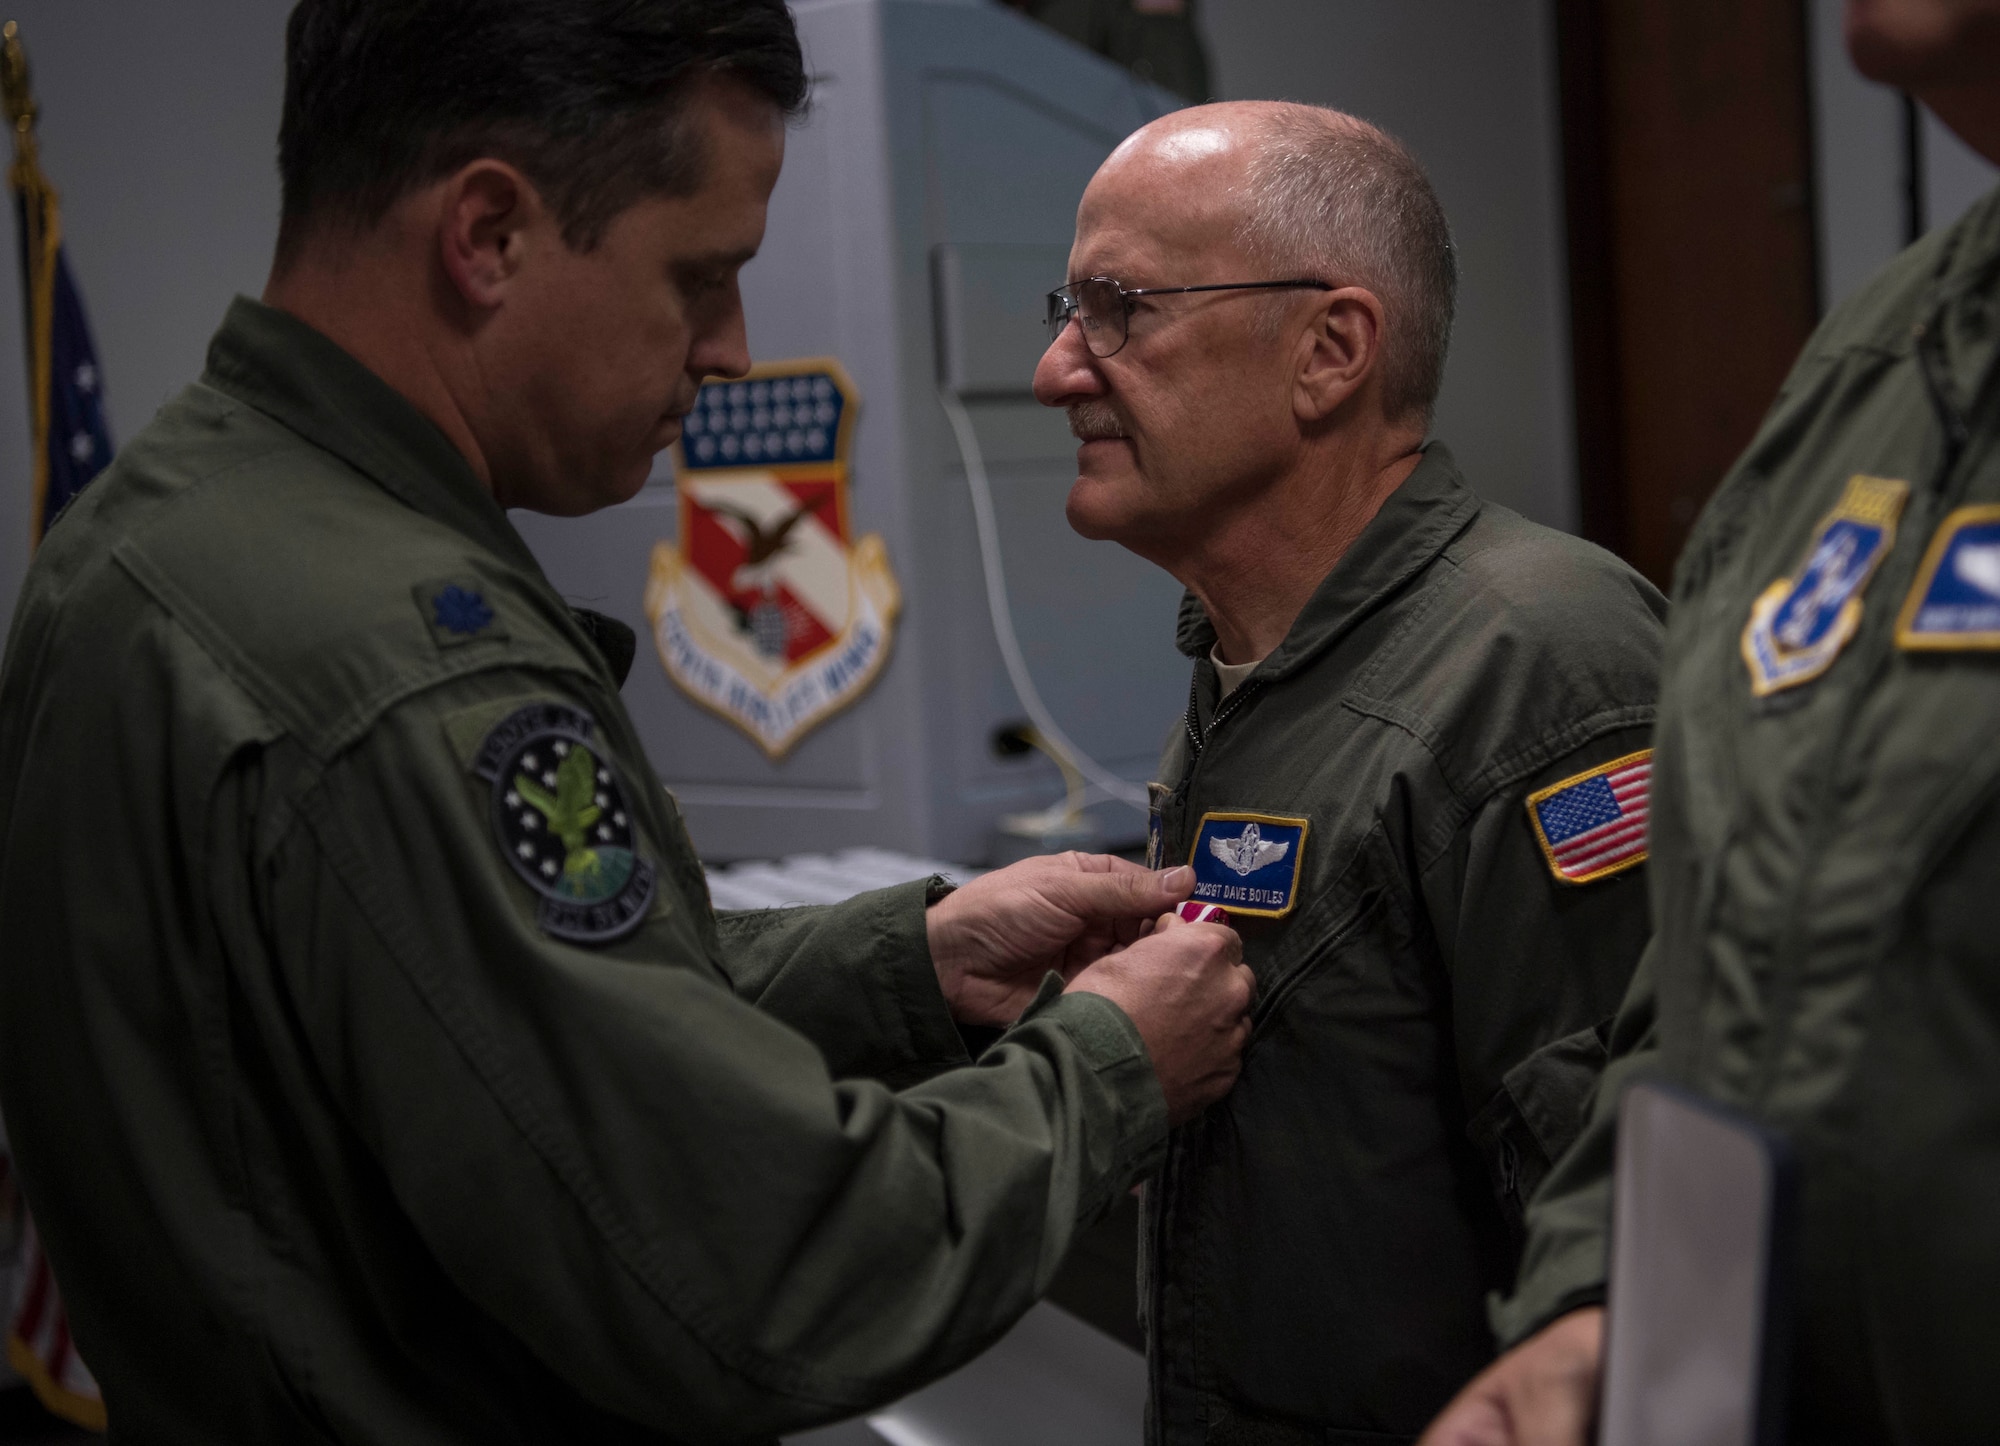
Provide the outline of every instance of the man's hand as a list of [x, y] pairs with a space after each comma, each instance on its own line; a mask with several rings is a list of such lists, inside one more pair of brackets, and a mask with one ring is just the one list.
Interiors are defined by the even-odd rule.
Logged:
[[1602, 1353], [1603, 1309], [1592, 1307], [1567, 1313], [1507, 1353], [1467, 1385], [1431, 1425], [1418, 1446], [1584, 1446], [1595, 1418]]
[[1150, 932], [1154, 918], [1188, 897], [1193, 887], [1193, 871], [1185, 866], [1158, 872], [1115, 857], [1072, 852], [1032, 858], [974, 880], [927, 910], [928, 940], [941, 989], [954, 1018], [968, 1024], [1008, 1025], [1027, 1007], [1048, 971], [1058, 971], [1067, 979], [1086, 966]]
[[1098, 993], [1112, 1000], [1132, 1019], [1144, 1041], [1166, 1096], [1170, 1123], [1180, 1124], [1226, 1094], [1240, 1071], [1240, 1057], [1250, 1035], [1249, 1010], [1256, 990], [1253, 972], [1241, 963], [1241, 942], [1234, 930], [1218, 923], [1188, 923], [1171, 914], [1160, 919], [1150, 935], [1092, 964], [1075, 977], [1070, 990]]

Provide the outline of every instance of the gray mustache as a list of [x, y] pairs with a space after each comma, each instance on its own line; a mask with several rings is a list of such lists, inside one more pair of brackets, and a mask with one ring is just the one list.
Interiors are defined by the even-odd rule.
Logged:
[[1107, 403], [1094, 401], [1073, 404], [1067, 410], [1069, 427], [1074, 437], [1081, 441], [1123, 438], [1129, 435], [1114, 409]]

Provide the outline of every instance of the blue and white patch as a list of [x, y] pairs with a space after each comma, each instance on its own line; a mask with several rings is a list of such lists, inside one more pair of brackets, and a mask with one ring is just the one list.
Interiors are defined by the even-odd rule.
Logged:
[[1958, 508], [1944, 520], [1929, 547], [1898, 621], [1897, 640], [1900, 647], [1913, 650], [2000, 650], [2000, 505], [1983, 504]]
[[1195, 873], [1194, 902], [1217, 905], [1235, 916], [1282, 917], [1295, 906], [1309, 824], [1308, 819], [1237, 812], [1215, 812], [1202, 816], [1189, 861]]
[[1837, 507], [1821, 523], [1802, 566], [1791, 576], [1778, 579], [1757, 598], [1741, 639], [1741, 651], [1750, 672], [1753, 693], [1760, 697], [1814, 679], [1827, 670], [1859, 629], [1864, 587], [1893, 544], [1897, 521], [1909, 493], [1906, 482], [1858, 475], [1851, 477]]

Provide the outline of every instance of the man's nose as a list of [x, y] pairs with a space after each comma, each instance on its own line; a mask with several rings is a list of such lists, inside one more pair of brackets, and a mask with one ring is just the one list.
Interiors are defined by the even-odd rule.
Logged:
[[747, 324], [739, 293], [732, 287], [727, 305], [698, 329], [690, 347], [687, 369], [691, 375], [706, 376], [740, 377], [748, 371], [752, 361], [747, 338]]
[[1051, 343], [1038, 363], [1033, 382], [1033, 393], [1038, 401], [1049, 407], [1065, 407], [1079, 401], [1103, 396], [1107, 390], [1082, 337], [1082, 327], [1073, 318]]

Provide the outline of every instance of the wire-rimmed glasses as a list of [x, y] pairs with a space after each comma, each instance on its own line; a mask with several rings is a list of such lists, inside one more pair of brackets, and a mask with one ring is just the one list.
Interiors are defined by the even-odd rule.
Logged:
[[1115, 355], [1128, 340], [1128, 324], [1134, 298], [1157, 295], [1252, 289], [1336, 289], [1331, 283], [1315, 279], [1299, 279], [1128, 289], [1109, 276], [1096, 276], [1062, 286], [1047, 294], [1046, 322], [1050, 344], [1054, 343], [1073, 318], [1078, 322], [1089, 352], [1100, 359]]

